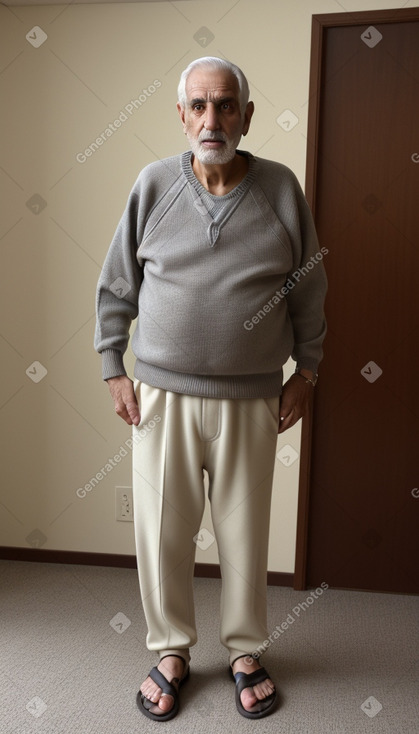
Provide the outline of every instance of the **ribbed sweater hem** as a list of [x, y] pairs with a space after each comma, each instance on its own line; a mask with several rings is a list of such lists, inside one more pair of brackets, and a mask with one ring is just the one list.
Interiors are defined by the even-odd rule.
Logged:
[[282, 390], [283, 374], [282, 369], [275, 373], [252, 375], [192, 375], [167, 370], [141, 361], [137, 359], [134, 368], [134, 376], [140, 381], [153, 387], [157, 387], [164, 390], [178, 393], [218, 399], [245, 399], [268, 398], [279, 396]]

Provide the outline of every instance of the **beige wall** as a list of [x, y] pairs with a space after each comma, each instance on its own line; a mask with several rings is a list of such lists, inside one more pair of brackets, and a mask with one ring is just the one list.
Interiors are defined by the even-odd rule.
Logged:
[[[75, 494], [117, 453], [130, 435], [130, 429], [115, 416], [93, 347], [95, 285], [103, 259], [137, 173], [147, 163], [186, 149], [175, 107], [175, 92], [179, 74], [191, 59], [207, 54], [225, 56], [240, 65], [248, 76], [256, 109], [251, 131], [241, 147], [290, 165], [304, 185], [311, 14], [415, 6], [400, 0], [244, 0], [183, 0], [157, 3], [18, 7], [11, 10], [0, 4], [0, 92], [3, 102], [1, 193], [1, 313], [2, 377], [0, 389], [3, 452], [0, 515], [1, 545], [134, 554], [133, 524], [115, 522], [115, 485], [130, 485], [130, 452], [82, 499]], [[277, 460], [274, 489], [269, 569], [292, 573], [294, 566], [298, 460], [287, 468]], [[76, 159], [145, 88], [143, 102], [90, 157], [81, 163]], [[287, 107], [300, 119], [293, 131], [285, 133], [275, 120]], [[299, 452], [298, 426], [279, 438], [278, 451], [287, 443]], [[206, 551], [198, 549], [197, 561], [215, 563], [217, 556], [214, 544]], [[32, 45], [42, 38], [33, 27], [38, 25], [48, 37], [37, 49]], [[202, 524], [211, 531], [208, 514]], [[126, 364], [132, 369], [131, 355]]]

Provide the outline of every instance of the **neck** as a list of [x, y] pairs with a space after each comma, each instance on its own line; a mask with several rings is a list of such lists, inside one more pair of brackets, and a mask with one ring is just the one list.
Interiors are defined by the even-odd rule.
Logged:
[[192, 167], [195, 175], [202, 185], [211, 193], [218, 195], [222, 195], [230, 191], [237, 186], [247, 173], [248, 167], [248, 163], [247, 158], [236, 153], [232, 160], [224, 164], [209, 164], [201, 163], [196, 156], [193, 156]]

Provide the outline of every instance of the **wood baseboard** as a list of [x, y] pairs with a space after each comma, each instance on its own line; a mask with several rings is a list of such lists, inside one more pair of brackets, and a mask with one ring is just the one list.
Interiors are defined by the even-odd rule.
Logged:
[[[52, 563], [115, 567], [135, 569], [137, 567], [135, 555], [131, 555], [85, 552], [44, 549], [0, 546], [0, 560], [7, 560], [31, 562]], [[221, 578], [219, 564], [195, 563], [195, 577], [208, 578]], [[268, 585], [277, 586], [293, 587], [294, 579], [293, 573], [268, 572]]]
[[[294, 580], [294, 573], [274, 572], [268, 571], [267, 578], [267, 582], [269, 586], [281, 586], [293, 588]], [[195, 577], [216, 578], [221, 578], [220, 568], [218, 564], [195, 563]]]

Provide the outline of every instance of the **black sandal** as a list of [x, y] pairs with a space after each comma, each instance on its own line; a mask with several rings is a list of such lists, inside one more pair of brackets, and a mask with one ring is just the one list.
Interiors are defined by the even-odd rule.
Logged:
[[261, 668], [249, 674], [238, 672], [234, 674], [230, 665], [230, 673], [236, 685], [235, 696], [236, 707], [239, 713], [246, 718], [253, 719], [258, 719], [268, 715], [273, 711], [276, 701], [276, 690], [264, 699], [258, 701], [252, 708], [252, 710], [248, 710], [244, 708], [240, 698], [240, 694], [245, 688], [250, 687], [262, 682], [270, 677], [265, 668]]
[[174, 718], [177, 714], [179, 710], [179, 693], [173, 683], [177, 683], [179, 687], [189, 678], [190, 671], [188, 665], [186, 671], [180, 680], [174, 677], [170, 683], [160, 671], [157, 667], [153, 667], [149, 674], [152, 679], [162, 690], [162, 694], [171, 695], [174, 700], [173, 706], [168, 712], [160, 714], [156, 714], [148, 710], [155, 706], [158, 706], [158, 702], [153, 702], [148, 699], [139, 690], [136, 700], [138, 708], [146, 717], [155, 721], [168, 721]]

